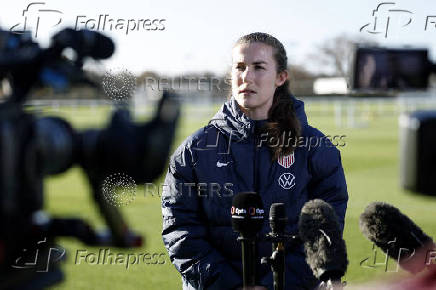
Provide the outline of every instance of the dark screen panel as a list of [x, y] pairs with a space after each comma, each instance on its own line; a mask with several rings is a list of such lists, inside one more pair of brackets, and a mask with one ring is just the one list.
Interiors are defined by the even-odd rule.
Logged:
[[353, 88], [356, 89], [380, 90], [395, 89], [405, 90], [410, 89], [424, 89], [428, 87], [428, 80], [430, 72], [430, 67], [428, 59], [428, 54], [426, 49], [394, 49], [372, 48], [359, 48], [356, 50], [353, 75]]

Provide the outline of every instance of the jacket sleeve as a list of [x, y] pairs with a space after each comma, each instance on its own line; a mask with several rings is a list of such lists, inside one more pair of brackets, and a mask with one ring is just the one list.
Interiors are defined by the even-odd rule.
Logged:
[[310, 199], [321, 199], [329, 203], [334, 208], [339, 219], [342, 232], [344, 228], [345, 215], [347, 207], [348, 197], [347, 187], [341, 160], [340, 151], [332, 144], [328, 138], [318, 131], [321, 136], [317, 136], [320, 140], [319, 144], [315, 148], [311, 148], [311, 158], [309, 158], [309, 167], [312, 177], [311, 181], [309, 183], [309, 195]]
[[171, 157], [168, 171], [166, 176], [164, 189], [162, 195], [163, 232], [162, 230], [163, 241], [168, 252], [170, 259], [185, 280], [195, 289], [234, 289], [242, 284], [242, 278], [216, 249], [212, 247], [208, 240], [208, 230], [205, 217], [201, 213], [201, 204], [195, 188], [197, 182], [193, 166], [192, 153], [188, 147], [182, 144]]

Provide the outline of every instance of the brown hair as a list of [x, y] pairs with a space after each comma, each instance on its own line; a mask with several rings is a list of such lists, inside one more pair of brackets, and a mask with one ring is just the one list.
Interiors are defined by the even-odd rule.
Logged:
[[[273, 98], [273, 102], [268, 114], [268, 121], [265, 126], [261, 129], [262, 133], [267, 134], [267, 143], [271, 151], [273, 161], [279, 157], [291, 154], [295, 149], [297, 140], [301, 133], [301, 127], [293, 106], [293, 102], [290, 96], [289, 84], [289, 80], [286, 80], [283, 85], [276, 88]], [[285, 49], [282, 43], [274, 37], [268, 34], [259, 32], [256, 32], [240, 37], [234, 46], [243, 44], [258, 43], [262, 43], [273, 47], [273, 58], [275, 59], [277, 67], [277, 73], [287, 70], [287, 57]], [[283, 142], [279, 143], [281, 139]]]

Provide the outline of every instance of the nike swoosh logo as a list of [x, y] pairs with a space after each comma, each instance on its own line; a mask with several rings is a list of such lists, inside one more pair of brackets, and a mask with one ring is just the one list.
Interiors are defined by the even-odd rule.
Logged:
[[219, 160], [216, 165], [218, 167], [222, 167], [226, 166], [232, 162], [223, 163], [222, 164]]

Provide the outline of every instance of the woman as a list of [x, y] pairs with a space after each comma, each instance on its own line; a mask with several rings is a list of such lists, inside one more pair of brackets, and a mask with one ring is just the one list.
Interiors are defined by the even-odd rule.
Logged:
[[[240, 38], [233, 49], [232, 84], [232, 95], [206, 127], [199, 130], [184, 141], [172, 156], [165, 182], [166, 186], [162, 196], [163, 230], [163, 239], [171, 260], [182, 276], [183, 289], [236, 289], [242, 285], [241, 247], [237, 239], [238, 234], [232, 231], [230, 210], [233, 196], [239, 192], [252, 191], [260, 193], [267, 216], [271, 203], [281, 202], [285, 204], [288, 218], [287, 233], [296, 233], [298, 217], [302, 207], [310, 199], [320, 198], [330, 203], [335, 209], [343, 229], [348, 196], [339, 152], [320, 131], [308, 125], [303, 103], [291, 96], [288, 90], [287, 58], [284, 47], [276, 38], [264, 33], [253, 33]], [[288, 249], [286, 259], [286, 289], [313, 289], [318, 283], [305, 260], [302, 245], [295, 249]], [[268, 266], [257, 263], [256, 268], [258, 289], [273, 288], [272, 272]], [[258, 257], [271, 256], [271, 242], [258, 242]], [[267, 218], [260, 234], [267, 234], [270, 230]]]

